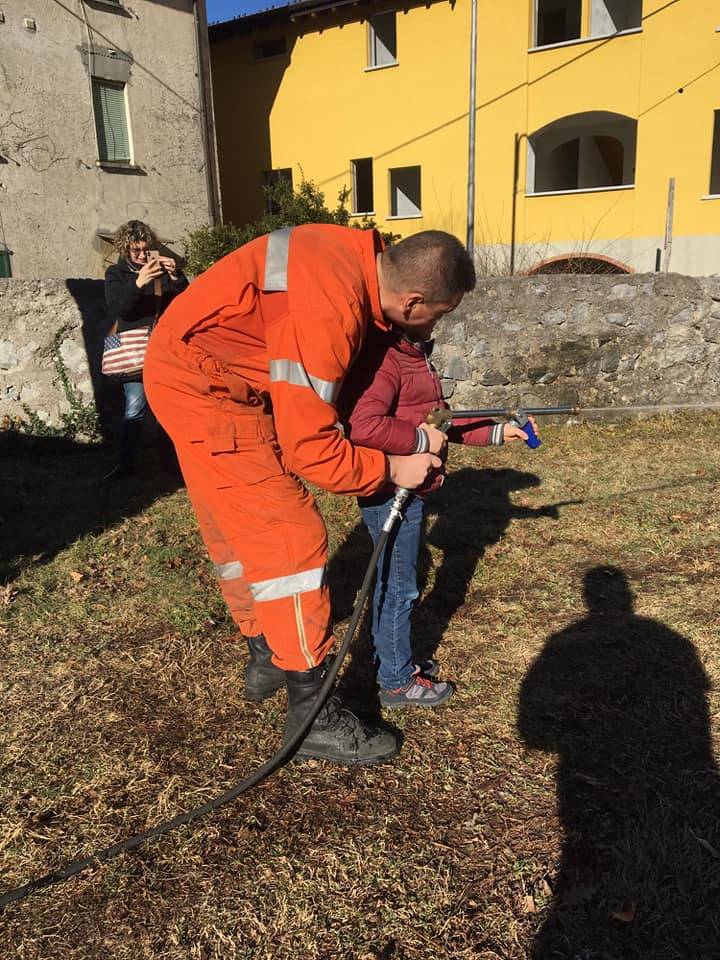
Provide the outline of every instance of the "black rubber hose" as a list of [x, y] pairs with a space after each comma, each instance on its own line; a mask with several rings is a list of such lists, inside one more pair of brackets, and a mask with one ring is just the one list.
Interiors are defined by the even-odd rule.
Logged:
[[229, 803], [264, 780], [287, 762], [306, 735], [329, 694], [354, 638], [372, 582], [378, 559], [409, 492], [401, 490], [396, 495], [390, 517], [379, 537], [366, 571], [344, 639], [329, 669], [317, 697], [300, 727], [288, 742], [267, 761], [244, 780], [217, 798], [127, 839], [95, 852], [89, 856], [72, 862], [22, 886], [8, 891], [0, 897], [0, 911], [12, 903], [50, 886], [64, 881], [88, 869], [108, 861], [121, 854], [135, 849], [148, 841], [162, 836], [179, 827], [202, 817]]

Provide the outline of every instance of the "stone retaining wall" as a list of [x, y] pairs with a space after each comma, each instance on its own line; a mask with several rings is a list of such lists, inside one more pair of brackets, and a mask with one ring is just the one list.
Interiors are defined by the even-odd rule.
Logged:
[[445, 395], [452, 398], [452, 407], [577, 404], [588, 406], [720, 401], [720, 279], [651, 274], [628, 276], [558, 276], [481, 280], [475, 292], [464, 300], [456, 312], [438, 325], [434, 361], [444, 380]]
[[[651, 274], [627, 276], [554, 276], [484, 279], [454, 314], [439, 323], [434, 358], [454, 407], [578, 403], [585, 405], [673, 403], [720, 400], [720, 279]], [[105, 325], [102, 282], [91, 280], [0, 280], [0, 417], [23, 417], [23, 405], [55, 425], [68, 407], [52, 353], [54, 343], [79, 394], [86, 401], [97, 396], [102, 381], [99, 365]]]

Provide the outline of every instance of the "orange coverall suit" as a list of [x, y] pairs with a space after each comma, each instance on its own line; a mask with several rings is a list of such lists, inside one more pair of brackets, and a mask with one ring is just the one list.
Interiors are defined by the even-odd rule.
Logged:
[[295, 475], [335, 493], [366, 496], [378, 490], [386, 481], [386, 460], [383, 452], [352, 445], [344, 436], [334, 404], [345, 374], [360, 348], [369, 322], [387, 330], [380, 304], [375, 258], [383, 243], [376, 232], [328, 225], [308, 225], [280, 230], [253, 241], [220, 260], [171, 303], [151, 337], [144, 367], [144, 386], [153, 411], [174, 442], [189, 495], [225, 599], [236, 623], [246, 637], [264, 633], [277, 666], [285, 670], [306, 670], [322, 662], [333, 643], [329, 597], [326, 580], [327, 534], [312, 496]]

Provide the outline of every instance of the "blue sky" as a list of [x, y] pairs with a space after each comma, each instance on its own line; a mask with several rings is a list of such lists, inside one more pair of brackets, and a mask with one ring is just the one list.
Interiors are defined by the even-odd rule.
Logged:
[[284, 0], [207, 0], [208, 21], [211, 22], [228, 20], [240, 15], [250, 13], [273, 6], [285, 6]]

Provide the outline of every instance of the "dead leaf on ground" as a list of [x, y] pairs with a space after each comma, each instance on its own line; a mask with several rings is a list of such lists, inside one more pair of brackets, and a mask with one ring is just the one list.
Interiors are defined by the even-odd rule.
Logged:
[[80, 572], [76, 571], [70, 571], [70, 578], [76, 583], [78, 583], [84, 579], [84, 574]]
[[529, 914], [533, 914], [537, 913], [537, 908], [534, 897], [531, 895], [526, 895], [523, 899], [523, 909], [524, 913]]

